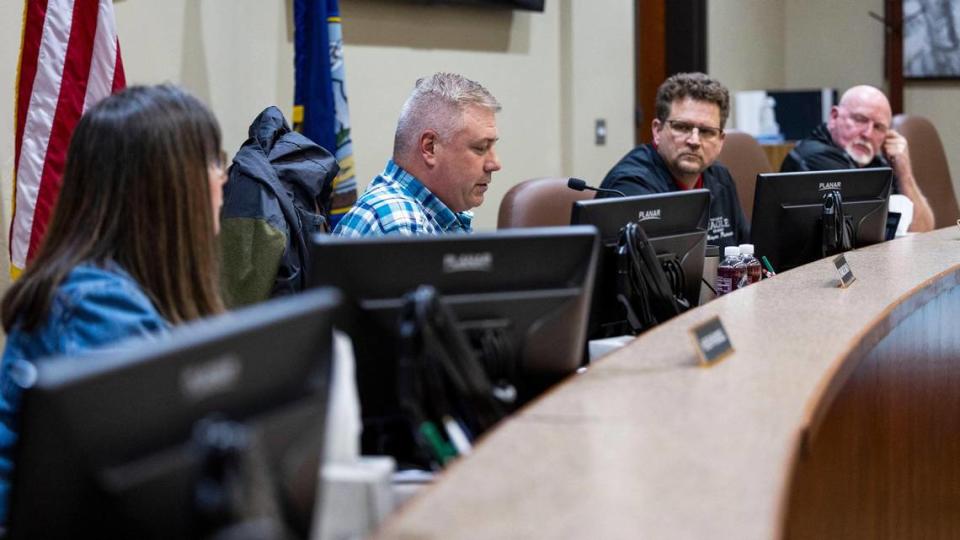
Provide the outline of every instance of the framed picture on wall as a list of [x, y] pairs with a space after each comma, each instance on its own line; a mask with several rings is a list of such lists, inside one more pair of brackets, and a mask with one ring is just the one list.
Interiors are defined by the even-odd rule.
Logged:
[[960, 0], [903, 0], [903, 74], [906, 79], [960, 79]]

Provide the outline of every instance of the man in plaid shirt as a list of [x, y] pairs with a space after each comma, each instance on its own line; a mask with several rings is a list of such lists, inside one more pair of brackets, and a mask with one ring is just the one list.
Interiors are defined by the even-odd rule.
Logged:
[[437, 73], [431, 77], [418, 80], [412, 93], [402, 108], [395, 136], [393, 158], [389, 160], [383, 172], [374, 179], [349, 212], [340, 221], [333, 234], [345, 236], [362, 236], [396, 234], [416, 235], [471, 231], [472, 214], [469, 210], [482, 204], [493, 173], [502, 167], [493, 148], [498, 139], [495, 115], [501, 108], [496, 99], [481, 85], [460, 75], [447, 73]]

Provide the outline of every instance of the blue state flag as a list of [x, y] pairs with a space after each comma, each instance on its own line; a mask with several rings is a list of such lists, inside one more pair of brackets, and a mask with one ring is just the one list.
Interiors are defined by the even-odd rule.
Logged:
[[295, 102], [293, 118], [294, 128], [335, 155], [340, 165], [340, 173], [334, 181], [330, 212], [331, 230], [356, 201], [357, 196], [351, 133], [346, 92], [341, 21], [338, 0], [295, 0], [294, 8], [295, 30]]

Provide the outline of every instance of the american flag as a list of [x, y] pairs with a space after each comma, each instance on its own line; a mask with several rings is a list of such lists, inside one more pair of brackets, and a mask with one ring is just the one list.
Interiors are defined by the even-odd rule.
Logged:
[[72, 132], [82, 113], [100, 100], [126, 86], [115, 22], [112, 0], [25, 0], [21, 53], [17, 79], [14, 190], [14, 207], [9, 240], [12, 277], [17, 277], [39, 248], [59, 192], [66, 153]]

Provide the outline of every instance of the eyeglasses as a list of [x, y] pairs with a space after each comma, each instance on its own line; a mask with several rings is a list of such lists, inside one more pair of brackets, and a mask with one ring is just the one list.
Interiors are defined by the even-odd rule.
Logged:
[[690, 136], [694, 130], [697, 130], [700, 140], [706, 142], [714, 142], [720, 139], [723, 133], [722, 128], [707, 126], [703, 126], [683, 121], [667, 119], [666, 122], [674, 136], [685, 138]]
[[873, 130], [879, 133], [886, 133], [889, 128], [885, 124], [873, 121], [873, 120], [863, 114], [851, 112], [846, 109], [841, 109], [845, 114], [846, 117], [856, 126], [861, 129], [866, 129], [872, 126]]

